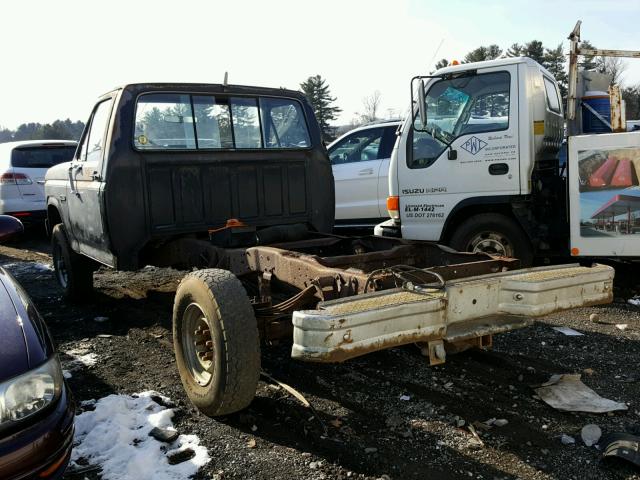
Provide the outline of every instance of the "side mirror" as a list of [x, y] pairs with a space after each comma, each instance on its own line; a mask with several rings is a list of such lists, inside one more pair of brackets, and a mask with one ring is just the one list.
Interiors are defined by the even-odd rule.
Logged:
[[424, 81], [421, 78], [418, 83], [418, 104], [419, 114], [421, 122], [422, 128], [426, 128], [427, 122], [426, 102]]
[[24, 227], [21, 221], [14, 217], [7, 215], [0, 215], [0, 244], [8, 243], [20, 237], [24, 231]]

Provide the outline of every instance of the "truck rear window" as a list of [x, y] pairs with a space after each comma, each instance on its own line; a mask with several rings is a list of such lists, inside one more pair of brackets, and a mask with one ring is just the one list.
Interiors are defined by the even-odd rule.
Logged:
[[139, 150], [158, 150], [177, 149], [181, 150], [210, 149], [290, 149], [309, 148], [310, 138], [302, 107], [298, 101], [292, 99], [264, 97], [243, 97], [162, 93], [153, 93], [140, 96], [137, 103], [135, 122], [134, 145]]
[[20, 168], [49, 168], [60, 163], [72, 160], [76, 149], [76, 146], [31, 146], [29, 147], [21, 147], [13, 149], [11, 160], [11, 166]]

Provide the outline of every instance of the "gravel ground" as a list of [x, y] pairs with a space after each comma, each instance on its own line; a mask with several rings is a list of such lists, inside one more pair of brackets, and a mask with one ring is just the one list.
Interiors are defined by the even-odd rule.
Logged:
[[[183, 272], [149, 267], [138, 273], [96, 272], [97, 293], [91, 303], [80, 305], [65, 304], [50, 270], [38, 265], [51, 264], [45, 240], [35, 238], [22, 243], [21, 248], [0, 246], [0, 263], [12, 271], [31, 296], [47, 322], [60, 352], [80, 353], [88, 361], [79, 368], [67, 353], [60, 356], [73, 375], [67, 380], [78, 402], [118, 393], [130, 394], [152, 389], [173, 399], [178, 405], [174, 423], [179, 432], [198, 435], [213, 459], [194, 477], [202, 479], [304, 479], [425, 478], [448, 479], [640, 479], [640, 471], [626, 464], [602, 462], [599, 450], [584, 446], [579, 435], [584, 424], [597, 423], [604, 433], [624, 431], [640, 435], [640, 309], [623, 302], [636, 289], [626, 272], [622, 274], [616, 290], [623, 297], [611, 305], [581, 309], [543, 317], [530, 328], [495, 336], [492, 351], [469, 351], [448, 357], [444, 366], [430, 367], [414, 346], [387, 350], [334, 366], [298, 363], [289, 358], [290, 344], [263, 348], [263, 371], [299, 390], [314, 407], [310, 410], [278, 386], [261, 381], [254, 402], [243, 412], [214, 420], [201, 415], [191, 406], [182, 389], [172, 353], [171, 318], [173, 292]], [[611, 414], [562, 413], [553, 409], [536, 397], [532, 387], [559, 373], [581, 373], [584, 383], [604, 397], [627, 403], [628, 411]], [[469, 426], [492, 418], [507, 419], [507, 425], [486, 429], [476, 427], [480, 440], [470, 433]], [[550, 328], [561, 324], [583, 332], [584, 336], [566, 336]], [[67, 474], [65, 478], [101, 478], [95, 470], [81, 475]], [[564, 445], [560, 439], [564, 433], [577, 439], [574, 445]], [[601, 324], [589, 321], [592, 313], [596, 313]], [[614, 324], [627, 324], [626, 331], [619, 330]]]

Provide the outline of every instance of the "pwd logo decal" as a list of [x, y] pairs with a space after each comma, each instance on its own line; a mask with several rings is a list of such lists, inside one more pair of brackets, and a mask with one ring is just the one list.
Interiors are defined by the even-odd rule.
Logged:
[[470, 154], [475, 155], [487, 145], [488, 143], [474, 136], [473, 136], [460, 146]]

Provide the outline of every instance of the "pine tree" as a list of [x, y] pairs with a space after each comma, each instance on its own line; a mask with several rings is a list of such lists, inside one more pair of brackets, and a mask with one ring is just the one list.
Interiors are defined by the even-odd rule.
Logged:
[[444, 58], [440, 60], [435, 64], [435, 70], [439, 70], [439, 69], [447, 67], [449, 65], [449, 61], [446, 59]]
[[629, 119], [640, 119], [640, 84], [632, 87], [624, 88], [622, 92], [622, 96], [626, 104], [626, 117]]
[[333, 104], [337, 99], [331, 96], [328, 84], [320, 75], [311, 76], [304, 82], [299, 85], [306, 96], [314, 111], [324, 138], [331, 138], [331, 129], [329, 122], [337, 119], [337, 115], [343, 110]]
[[0, 143], [9, 142], [13, 140], [13, 132], [10, 130], [6, 128], [0, 126]]
[[[591, 71], [595, 71], [597, 69], [597, 65], [596, 58], [590, 55], [584, 55], [580, 57], [579, 65], [582, 69]], [[580, 43], [580, 49], [593, 49], [597, 48], [587, 40]]]
[[506, 52], [506, 56], [511, 57], [517, 57], [522, 56], [525, 54], [523, 53], [524, 47], [518, 43], [514, 43], [508, 48]]
[[502, 53], [502, 49], [498, 45], [492, 44], [487, 47], [481, 46], [473, 50], [466, 55], [463, 62], [466, 63], [476, 62], [495, 59], [499, 57]]
[[544, 48], [542, 42], [537, 40], [533, 40], [525, 44], [522, 54], [525, 56], [530, 58], [541, 64], [545, 63], [544, 62]]
[[545, 48], [545, 51], [542, 64], [554, 77], [558, 83], [561, 95], [564, 101], [566, 98], [568, 87], [568, 79], [566, 67], [566, 58], [563, 52], [563, 46], [561, 42], [556, 48], [552, 49]]

